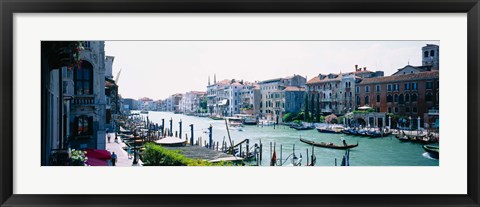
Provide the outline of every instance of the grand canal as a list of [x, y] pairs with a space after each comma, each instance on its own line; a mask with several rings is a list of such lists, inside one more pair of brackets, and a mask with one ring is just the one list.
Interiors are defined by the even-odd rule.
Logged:
[[[349, 144], [359, 143], [358, 147], [351, 149], [350, 154], [350, 166], [439, 166], [439, 161], [428, 157], [423, 149], [421, 144], [406, 142], [401, 142], [393, 136], [382, 138], [372, 138], [351, 136], [340, 134], [328, 134], [320, 133], [315, 130], [298, 131], [285, 126], [279, 126], [275, 127], [271, 126], [260, 127], [247, 125], [243, 127], [243, 131], [234, 130], [230, 130], [230, 135], [232, 140], [237, 143], [247, 138], [250, 139], [251, 146], [261, 140], [263, 147], [263, 159], [261, 165], [267, 165], [270, 161], [270, 142], [275, 142], [277, 158], [280, 158], [280, 145], [282, 145], [282, 155], [283, 159], [287, 158], [292, 152], [295, 144], [295, 154], [303, 156], [302, 166], [306, 164], [306, 156], [307, 150], [311, 153], [312, 146], [299, 141], [300, 137], [319, 142], [332, 142], [336, 144], [341, 144], [342, 135]], [[182, 133], [184, 137], [186, 133], [190, 138], [190, 124], [194, 124], [194, 135], [195, 139], [202, 136], [202, 140], [208, 140], [208, 127], [212, 124], [213, 140], [220, 143], [225, 139], [228, 143], [228, 137], [224, 120], [213, 120], [209, 118], [189, 116], [167, 112], [160, 112], [150, 111], [148, 115], [149, 120], [160, 125], [162, 119], [165, 119], [165, 126], [169, 128], [169, 120], [173, 118], [173, 131], [179, 131], [179, 121], [182, 120], [183, 126]], [[334, 166], [336, 158], [339, 165], [345, 152], [344, 150], [339, 150], [315, 147], [314, 151], [316, 156], [316, 166]], [[292, 162], [286, 161], [286, 165]], [[147, 114], [142, 114], [142, 116], [147, 116]]]

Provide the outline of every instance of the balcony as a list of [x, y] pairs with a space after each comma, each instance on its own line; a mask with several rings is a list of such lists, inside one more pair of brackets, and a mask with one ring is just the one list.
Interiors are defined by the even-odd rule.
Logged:
[[72, 105], [83, 106], [91, 106], [95, 104], [94, 96], [92, 95], [75, 95], [72, 100]]

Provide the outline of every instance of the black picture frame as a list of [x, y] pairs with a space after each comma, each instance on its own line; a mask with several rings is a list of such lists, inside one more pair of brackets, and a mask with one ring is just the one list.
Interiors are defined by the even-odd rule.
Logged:
[[[72, 1], [62, 0], [0, 0], [1, 18], [1, 44], [0, 57], [1, 69], [0, 112], [2, 119], [0, 126], [0, 149], [1, 153], [0, 200], [1, 206], [120, 206], [274, 206], [366, 206], [381, 205], [410, 206], [479, 206], [479, 129], [478, 118], [479, 82], [479, 20], [480, 6], [478, 0], [412, 0], [408, 1], [392, 0], [339, 0], [335, 1], [327, 0], [171, 0], [144, 0], [139, 2], [134, 0], [76, 0]], [[468, 13], [468, 152], [468, 193], [464, 195], [27, 195], [13, 194], [13, 106], [13, 14], [18, 13], [118, 13], [151, 13], [155, 12], [178, 13], [201, 12], [226, 13], [256, 13], [260, 12], [271, 13], [315, 13], [320, 12], [339, 13]]]

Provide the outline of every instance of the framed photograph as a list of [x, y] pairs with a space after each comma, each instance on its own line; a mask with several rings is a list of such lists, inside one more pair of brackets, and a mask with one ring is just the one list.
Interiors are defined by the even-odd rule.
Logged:
[[1, 49], [2, 78], [1, 183], [1, 206], [93, 205], [98, 206], [200, 206], [223, 205], [256, 206], [278, 205], [297, 206], [367, 206], [371, 205], [432, 206], [478, 206], [478, 134], [477, 130], [479, 1], [349, 1], [331, 2], [318, 0], [298, 2], [282, 1], [150, 1], [137, 3], [133, 1], [50, 2], [2, 1], [2, 40]]

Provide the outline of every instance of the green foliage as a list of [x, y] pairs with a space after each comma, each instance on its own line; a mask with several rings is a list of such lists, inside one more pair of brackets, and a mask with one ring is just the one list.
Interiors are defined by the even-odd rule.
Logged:
[[73, 149], [71, 152], [71, 156], [70, 158], [71, 162], [70, 162], [72, 166], [84, 166], [88, 158], [86, 156], [86, 151], [77, 150]]
[[225, 161], [215, 163], [211, 163], [207, 161], [199, 159], [194, 159], [185, 157], [184, 155], [179, 153], [181, 151], [175, 150], [169, 150], [162, 147], [153, 143], [147, 143], [145, 146], [145, 150], [142, 156], [142, 160], [145, 166], [230, 166], [234, 164], [230, 162], [223, 162]]
[[344, 121], [345, 116], [339, 116], [338, 119], [338, 123], [341, 124], [345, 124]]
[[364, 110], [356, 110], [352, 112], [355, 114], [367, 114], [373, 112], [375, 112], [375, 109], [371, 108], [370, 109]]
[[288, 112], [290, 113], [286, 113], [282, 118], [284, 122], [289, 122], [293, 121], [293, 120], [295, 116], [295, 114]]

